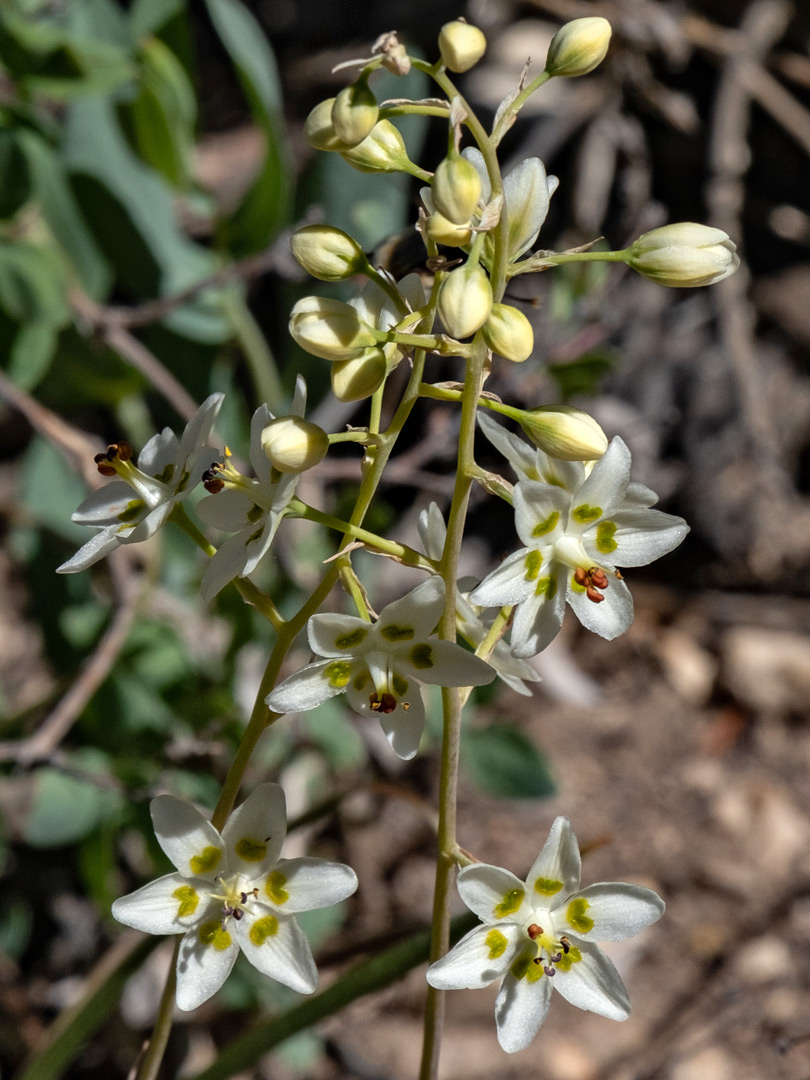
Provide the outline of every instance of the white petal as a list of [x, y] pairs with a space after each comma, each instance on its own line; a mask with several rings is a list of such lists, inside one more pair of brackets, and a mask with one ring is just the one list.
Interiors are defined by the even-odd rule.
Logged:
[[374, 626], [374, 630], [385, 642], [390, 643], [392, 639], [386, 630], [413, 629], [412, 640], [421, 640], [430, 635], [435, 628], [443, 612], [445, 593], [444, 581], [437, 575], [432, 575], [406, 595], [382, 609], [379, 620]]
[[318, 980], [317, 971], [307, 939], [294, 917], [284, 915], [261, 904], [256, 904], [254, 912], [248, 913], [238, 922], [232, 921], [231, 925], [240, 947], [251, 964], [264, 974], [301, 994], [310, 994], [316, 989]]
[[539, 480], [544, 478], [537, 473], [537, 453], [535, 448], [506, 429], [492, 418], [485, 410], [479, 410], [477, 417], [478, 424], [484, 434], [489, 441], [510, 463], [520, 478]]
[[141, 502], [143, 510], [139, 517], [145, 515], [147, 508], [128, 484], [123, 481], [116, 480], [90, 493], [72, 515], [71, 519], [74, 523], [99, 527], [121, 524], [120, 516], [136, 503]]
[[600, 524], [603, 529], [608, 522], [604, 521], [588, 530], [582, 537], [583, 543], [597, 565], [603, 565], [627, 567], [643, 566], [672, 551], [684, 539], [690, 528], [682, 518], [651, 509], [620, 510], [610, 515], [609, 522], [616, 526], [610, 537], [602, 536], [600, 541]]
[[506, 975], [496, 1000], [495, 1013], [499, 1045], [509, 1054], [524, 1050], [534, 1039], [548, 1012], [552, 988], [552, 979], [543, 974], [533, 982], [526, 977], [518, 979], [511, 972]]
[[112, 551], [122, 541], [123, 536], [116, 525], [100, 530], [88, 541], [68, 560], [59, 566], [56, 572], [62, 574], [79, 572], [89, 567]]
[[506, 972], [513, 957], [521, 932], [519, 927], [511, 925], [501, 927], [479, 926], [469, 932], [443, 957], [427, 969], [426, 977], [429, 984], [440, 990], [463, 989], [477, 989], [486, 987]]
[[170, 471], [171, 480], [174, 480], [180, 460], [180, 443], [176, 436], [170, 428], [165, 427], [163, 431], [151, 437], [141, 450], [137, 463], [139, 469], [151, 479]]
[[634, 611], [632, 597], [628, 588], [624, 581], [610, 577], [608, 587], [601, 592], [605, 599], [597, 604], [589, 600], [585, 592], [574, 587], [573, 580], [569, 581], [568, 601], [582, 625], [587, 629], [608, 640], [612, 640], [628, 630], [633, 620]]
[[544, 164], [539, 158], [531, 157], [525, 159], [504, 178], [504, 195], [508, 213], [508, 252], [510, 261], [517, 258], [533, 244], [537, 237], [548, 213], [550, 194]]
[[212, 997], [224, 983], [238, 955], [238, 946], [231, 931], [235, 924], [234, 920], [229, 920], [225, 931], [220, 928], [220, 919], [214, 918], [194, 930], [189, 931], [181, 942], [177, 964], [177, 978], [176, 1001], [178, 1008], [184, 1011], [191, 1011]]
[[[353, 895], [358, 886], [357, 876], [351, 868], [344, 864], [313, 857], [302, 857], [294, 859], [279, 861], [273, 872], [275, 898], [271, 893], [270, 898], [276, 907], [283, 907], [284, 913], [293, 913], [330, 907]], [[281, 897], [281, 890], [289, 896], [286, 900]]]
[[658, 495], [649, 488], [638, 482], [631, 482], [628, 487], [622, 507], [624, 509], [631, 509], [648, 508], [654, 506], [658, 501]]
[[296, 378], [294, 393], [290, 409], [290, 415], [295, 415], [300, 417], [304, 416], [307, 398], [307, 387], [304, 377], [299, 373]]
[[563, 534], [572, 497], [569, 493], [555, 486], [528, 480], [517, 483], [513, 493], [516, 530], [522, 542], [530, 549], [538, 549], [551, 544]]
[[201, 585], [201, 594], [204, 601], [209, 602], [227, 585], [237, 577], [243, 576], [247, 554], [245, 542], [249, 531], [244, 529], [240, 532], [230, 537], [222, 543], [206, 565]]
[[499, 606], [519, 603], [534, 592], [534, 582], [528, 577], [526, 560], [530, 553], [529, 549], [523, 548], [509, 556], [474, 589], [470, 595], [472, 602], [484, 607]]
[[372, 625], [367, 621], [355, 616], [344, 615], [337, 613], [325, 613], [312, 616], [307, 624], [307, 634], [310, 646], [313, 652], [321, 656], [331, 658], [355, 654], [361, 651], [361, 646], [368, 641]]
[[[619, 941], [634, 935], [661, 918], [665, 910], [664, 901], [653, 891], [643, 887], [625, 883], [597, 883], [570, 897], [565, 906], [566, 912], [571, 902], [584, 899], [588, 905], [583, 911], [581, 905], [571, 913], [577, 926], [567, 922], [569, 932], [573, 931], [578, 937], [601, 941]], [[592, 930], [583, 932], [582, 915], [593, 922]]]
[[528, 874], [526, 882], [526, 886], [536, 903], [550, 907], [579, 889], [581, 870], [580, 854], [576, 839], [569, 820], [560, 816], [555, 819], [543, 848]]
[[554, 986], [566, 1000], [576, 1007], [619, 1021], [627, 1019], [631, 1010], [626, 989], [613, 963], [595, 944], [578, 939], [571, 945], [580, 951], [582, 959], [572, 963], [569, 970], [565, 971], [558, 964], [554, 980]]
[[176, 873], [164, 876], [117, 900], [112, 905], [112, 916], [123, 924], [150, 934], [170, 934], [185, 933], [189, 928], [201, 922], [213, 910], [206, 884]]
[[526, 885], [508, 870], [487, 864], [474, 864], [464, 868], [459, 872], [457, 887], [462, 900], [482, 921], [490, 925], [498, 924], [521, 923], [532, 910], [526, 896]]
[[257, 786], [248, 797], [230, 816], [222, 832], [222, 839], [225, 843], [229, 873], [236, 870], [250, 878], [258, 879], [269, 871], [278, 860], [286, 834], [287, 824], [285, 795], [283, 788], [273, 783], [264, 783]]
[[352, 664], [347, 660], [346, 682], [332, 671], [332, 666], [344, 662], [338, 660], [326, 659], [305, 666], [276, 687], [267, 698], [266, 702], [271, 710], [280, 713], [307, 711], [316, 707], [325, 701], [345, 691], [354, 677], [365, 669], [365, 665], [359, 662]]
[[418, 310], [425, 306], [426, 298], [424, 289], [420, 275], [417, 273], [411, 273], [402, 278], [396, 283], [396, 287], [400, 294], [406, 301], [411, 309], [414, 311]]
[[271, 486], [271, 464], [261, 445], [261, 436], [264, 429], [274, 416], [265, 403], [255, 411], [251, 420], [251, 428], [249, 458], [256, 476], [262, 485]]
[[186, 426], [180, 441], [180, 461], [186, 460], [196, 449], [207, 444], [211, 434], [222, 404], [224, 400], [224, 393], [213, 393], [201, 405]]
[[203, 497], [197, 505], [196, 510], [199, 516], [205, 523], [225, 532], [234, 532], [243, 528], [248, 522], [248, 514], [255, 505], [243, 492], [230, 489], [226, 489], [220, 492]]
[[[524, 658], [538, 654], [556, 637], [561, 628], [564, 614], [566, 594], [565, 570], [555, 561], [541, 568], [536, 583], [542, 583], [545, 591], [539, 593], [535, 592], [520, 604], [515, 611], [511, 634], [512, 652], [515, 657]], [[538, 585], [533, 582], [535, 590]]]
[[244, 541], [246, 556], [245, 564], [242, 576], [248, 576], [254, 571], [269, 549], [282, 519], [283, 515], [270, 511], [263, 520], [259, 520], [253, 527], [251, 531], [247, 531]]
[[417, 527], [422, 545], [426, 555], [437, 562], [442, 558], [446, 536], [446, 525], [443, 516], [436, 502], [431, 502], [428, 508], [421, 511], [419, 515]]
[[399, 645], [393, 649], [395, 670], [400, 670], [426, 684], [453, 687], [486, 685], [495, 678], [495, 670], [490, 664], [454, 643], [431, 637], [428, 641], [418, 641], [413, 646]]
[[599, 511], [599, 517], [609, 516], [622, 504], [628, 488], [631, 468], [631, 454], [625, 443], [617, 436], [611, 440], [605, 453], [596, 463], [579, 490], [572, 498], [572, 523], [576, 521], [576, 511], [578, 507], [585, 507], [592, 511]]
[[385, 713], [371, 709], [370, 698], [372, 694], [376, 695], [371, 677], [367, 675], [367, 681], [360, 685], [353, 681], [347, 689], [347, 700], [350, 707], [359, 715], [377, 718], [389, 743], [396, 754], [404, 760], [408, 760], [417, 754], [425, 722], [425, 711], [420, 686], [414, 681], [410, 681], [402, 674], [400, 677], [405, 683], [396, 697], [396, 706], [391, 712]]
[[156, 836], [160, 846], [181, 874], [189, 877], [212, 881], [224, 867], [224, 846], [219, 833], [195, 806], [164, 793], [151, 800], [150, 809]]

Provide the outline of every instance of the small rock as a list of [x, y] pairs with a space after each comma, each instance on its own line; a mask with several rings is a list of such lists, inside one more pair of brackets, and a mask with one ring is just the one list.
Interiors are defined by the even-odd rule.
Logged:
[[760, 711], [781, 713], [796, 712], [810, 715], [810, 637], [806, 635], [763, 628], [741, 627], [727, 631], [722, 640], [723, 668], [725, 682], [741, 703]]

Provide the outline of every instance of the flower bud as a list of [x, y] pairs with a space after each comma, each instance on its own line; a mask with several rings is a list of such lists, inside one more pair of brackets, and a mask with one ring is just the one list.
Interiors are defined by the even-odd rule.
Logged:
[[344, 280], [362, 272], [368, 265], [365, 255], [357, 242], [349, 235], [337, 228], [319, 224], [304, 227], [296, 232], [291, 239], [292, 253], [301, 266], [313, 277], [326, 281]]
[[530, 356], [534, 346], [534, 337], [531, 325], [527, 317], [515, 307], [503, 304], [494, 304], [489, 317], [482, 328], [482, 332], [487, 345], [494, 353], [514, 362], [523, 362]]
[[515, 410], [514, 418], [518, 421], [526, 434], [532, 441], [550, 456], [563, 460], [584, 461], [598, 459], [603, 455], [608, 445], [607, 437], [597, 422], [589, 415], [573, 407], [562, 405], [540, 406], [530, 411]]
[[626, 261], [633, 269], [661, 285], [686, 288], [712, 284], [733, 274], [740, 264], [735, 245], [723, 230], [688, 222], [667, 225], [644, 234], [635, 241], [628, 250]]
[[434, 243], [456, 247], [463, 247], [470, 243], [472, 235], [469, 221], [463, 224], [455, 224], [447, 219], [444, 215], [438, 212], [433, 212], [427, 219], [425, 228], [428, 236]]
[[341, 91], [334, 100], [331, 113], [332, 126], [339, 139], [348, 146], [355, 146], [368, 136], [378, 121], [379, 109], [376, 99], [365, 80], [360, 80]]
[[388, 172], [407, 171], [411, 164], [408, 157], [405, 144], [399, 131], [389, 120], [379, 120], [367, 137], [354, 147], [341, 150], [343, 158], [357, 170], [363, 172]]
[[382, 384], [387, 372], [387, 361], [384, 351], [380, 348], [370, 348], [365, 350], [357, 357], [335, 363], [331, 366], [331, 380], [333, 393], [340, 401], [349, 402], [362, 400], [372, 395]]
[[491, 311], [493, 299], [489, 278], [481, 266], [468, 263], [449, 273], [441, 287], [438, 304], [438, 313], [447, 332], [456, 338], [465, 338], [474, 334], [486, 321]]
[[573, 20], [565, 24], [555, 35], [550, 44], [547, 56], [545, 71], [552, 76], [580, 76], [590, 72], [599, 65], [606, 55], [612, 31], [609, 22], [601, 17], [586, 17]]
[[320, 463], [328, 451], [329, 441], [326, 432], [317, 425], [294, 415], [275, 418], [263, 428], [261, 435], [261, 444], [264, 452], [274, 468], [283, 473], [298, 473], [308, 470]]
[[332, 123], [332, 109], [336, 99], [330, 98], [321, 102], [312, 109], [305, 122], [304, 129], [305, 137], [313, 148], [325, 151], [338, 151], [345, 148], [345, 144], [339, 138]]
[[297, 302], [292, 309], [289, 325], [290, 333], [299, 345], [312, 354], [328, 360], [344, 360], [357, 355], [364, 349], [376, 344], [376, 339], [368, 326], [359, 319], [356, 309], [349, 304], [328, 297], [308, 296]]
[[477, 170], [465, 157], [457, 156], [442, 161], [436, 170], [431, 187], [434, 205], [439, 212], [451, 222], [457, 225], [463, 225], [469, 222], [473, 213], [477, 208], [482, 192], [481, 179]]
[[486, 38], [481, 30], [461, 20], [454, 20], [444, 25], [441, 29], [438, 42], [443, 63], [452, 72], [459, 73], [467, 71], [481, 59], [486, 49]]

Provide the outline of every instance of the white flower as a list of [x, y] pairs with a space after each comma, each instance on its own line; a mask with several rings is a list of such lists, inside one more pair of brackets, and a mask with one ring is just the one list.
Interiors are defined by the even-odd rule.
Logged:
[[[252, 417], [249, 459], [255, 473], [254, 478], [244, 477], [227, 459], [224, 465], [215, 464], [204, 477], [207, 489], [217, 492], [201, 500], [197, 508], [198, 514], [205, 522], [222, 531], [237, 533], [225, 541], [210, 560], [202, 580], [201, 591], [204, 600], [209, 601], [234, 578], [247, 576], [253, 572], [268, 550], [297, 486], [300, 473], [281, 473], [273, 468], [262, 446], [262, 432], [274, 417], [266, 404], [258, 408]], [[306, 400], [306, 383], [299, 374], [289, 415], [303, 417]]]
[[[515, 527], [525, 547], [511, 555], [471, 593], [472, 602], [488, 606], [517, 605], [512, 630], [513, 655], [524, 658], [542, 651], [560, 631], [567, 599], [583, 626], [609, 640], [628, 630], [633, 618], [633, 599], [617, 568], [646, 565], [675, 548], [689, 531], [682, 518], [650, 509], [642, 493], [648, 490], [630, 491], [631, 454], [622, 440], [615, 436], [603, 456], [578, 486], [569, 490], [551, 483], [523, 480], [514, 488]], [[577, 463], [554, 463], [571, 467]]]
[[444, 583], [440, 577], [430, 577], [404, 597], [384, 607], [376, 623], [341, 614], [315, 614], [308, 622], [308, 639], [313, 652], [324, 659], [309, 664], [280, 684], [266, 699], [270, 709], [279, 713], [310, 710], [344, 691], [350, 708], [361, 715], [378, 717], [391, 747], [404, 760], [416, 755], [426, 719], [419, 682], [453, 688], [487, 684], [496, 675], [492, 667], [457, 644], [431, 636], [444, 606]]
[[331, 906], [353, 894], [358, 884], [354, 871], [346, 865], [308, 857], [287, 860], [279, 858], [286, 831], [285, 793], [277, 784], [262, 783], [230, 817], [221, 835], [196, 808], [167, 794], [156, 797], [150, 807], [158, 842], [177, 870], [113, 902], [112, 915], [126, 925], [153, 934], [185, 934], [178, 954], [176, 999], [179, 1009], [191, 1011], [207, 1000], [224, 984], [240, 949], [260, 972], [300, 993], [312, 993], [317, 985], [317, 972], [307, 940], [294, 917], [295, 913]]
[[207, 444], [225, 395], [216, 393], [207, 398], [187, 425], [180, 440], [169, 428], [151, 438], [142, 450], [136, 467], [131, 461], [132, 451], [128, 444], [122, 442], [112, 445], [95, 459], [101, 475], [119, 477], [116, 481], [90, 494], [71, 517], [74, 522], [95, 527], [98, 531], [73, 557], [58, 568], [57, 573], [73, 573], [85, 569], [109, 553], [120, 543], [140, 542], [152, 536], [166, 521], [175, 505], [186, 498], [200, 480], [203, 469], [212, 454]]
[[[515, 691], [524, 696], [531, 696], [531, 691], [525, 684], [524, 680], [532, 682], [540, 681], [540, 677], [530, 664], [512, 655], [508, 644], [501, 639], [496, 645], [488, 661], [502, 680]], [[456, 623], [459, 634], [473, 647], [477, 647], [486, 637], [489, 627], [484, 624], [479, 616], [481, 610], [469, 601], [469, 591], [473, 584], [471, 580], [463, 579], [458, 582], [456, 593]], [[417, 527], [425, 553], [437, 563], [442, 557], [446, 535], [446, 525], [437, 504], [432, 502], [427, 509], [420, 512]]]
[[498, 1041], [509, 1054], [528, 1047], [547, 1014], [553, 987], [573, 1005], [614, 1020], [626, 1020], [630, 1010], [626, 989], [614, 965], [593, 942], [624, 940], [658, 920], [664, 912], [664, 901], [652, 890], [624, 883], [597, 883], [580, 891], [581, 864], [578, 847], [569, 820], [558, 816], [541, 853], [523, 882], [507, 870], [484, 864], [469, 865], [459, 872], [458, 887], [462, 900], [484, 923], [462, 938], [450, 952], [427, 970], [427, 981], [440, 990], [483, 988], [503, 977], [495, 1007]]

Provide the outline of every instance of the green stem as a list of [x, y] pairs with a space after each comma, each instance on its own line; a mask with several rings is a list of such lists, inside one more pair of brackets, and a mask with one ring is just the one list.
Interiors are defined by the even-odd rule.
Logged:
[[168, 1041], [172, 1025], [172, 1017], [176, 984], [176, 965], [181, 939], [178, 935], [175, 941], [169, 972], [164, 986], [157, 1017], [146, 1052], [136, 1075], [136, 1080], [156, 1080]]
[[513, 263], [509, 268], [509, 276], [513, 277], [525, 273], [541, 272], [559, 265], [578, 262], [612, 262], [623, 263], [627, 261], [628, 250], [549, 253], [537, 254], [521, 262]]
[[416, 567], [435, 573], [436, 567], [433, 561], [407, 546], [394, 541], [385, 539], [363, 528], [341, 520], [307, 505], [296, 498], [290, 501], [290, 509], [300, 517], [326, 526], [354, 539], [362, 541], [375, 550], [398, 559], [407, 565]]
[[515, 116], [531, 95], [552, 77], [548, 72], [544, 71], [525, 87], [500, 118], [491, 135], [492, 145], [496, 148], [511, 125], [509, 121], [510, 117]]

